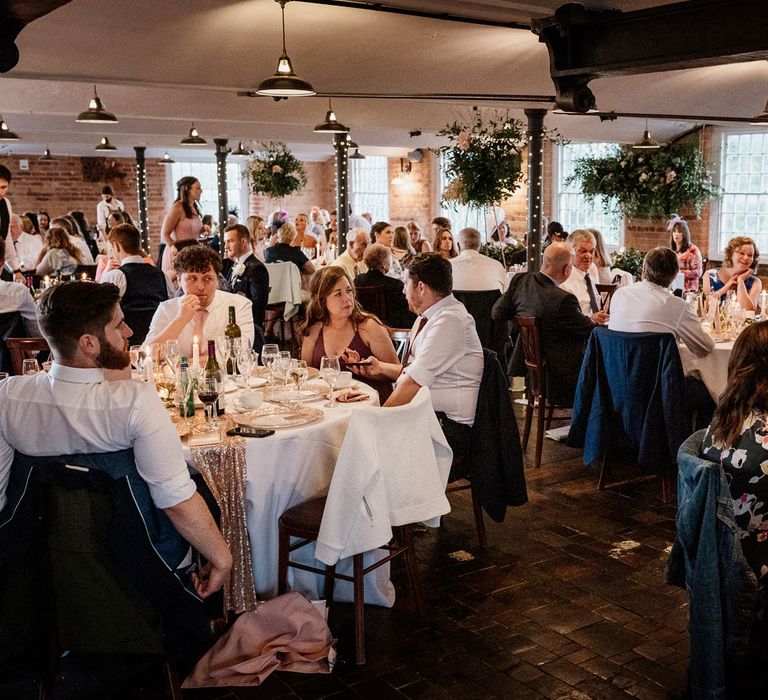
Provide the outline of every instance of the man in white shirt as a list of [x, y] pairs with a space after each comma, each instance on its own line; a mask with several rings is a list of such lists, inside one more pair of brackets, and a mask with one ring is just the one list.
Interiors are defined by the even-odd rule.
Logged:
[[179, 533], [209, 561], [198, 575], [193, 575], [198, 595], [205, 597], [220, 589], [228, 577], [232, 564], [232, 557], [209, 511], [189, 475], [177, 433], [153, 386], [130, 380], [130, 358], [124, 348], [132, 333], [125, 323], [118, 302], [118, 291], [115, 286], [76, 281], [53, 287], [44, 294], [38, 309], [40, 327], [50, 346], [54, 362], [49, 373], [9, 378], [0, 384], [0, 511], [6, 506], [6, 493], [15, 450], [31, 456], [109, 452], [132, 448], [138, 472], [146, 483], [155, 506], [163, 510]]
[[647, 253], [643, 261], [642, 282], [617, 289], [611, 301], [611, 313], [607, 328], [617, 331], [641, 333], [647, 332], [671, 333], [698, 357], [703, 357], [714, 350], [714, 342], [703, 330], [700, 322], [688, 303], [670, 292], [669, 286], [678, 274], [678, 263], [676, 254], [669, 248], [657, 247]]
[[560, 285], [560, 288], [571, 293], [577, 297], [582, 313], [591, 318], [593, 322], [600, 324], [606, 323], [608, 319], [608, 314], [600, 309], [600, 297], [595, 287], [598, 277], [597, 269], [593, 262], [595, 252], [596, 242], [592, 233], [582, 228], [571, 233], [567, 242], [573, 247], [575, 255], [574, 263], [568, 279]]
[[21, 216], [12, 213], [10, 220], [9, 234], [6, 240], [6, 251], [9, 245], [14, 248], [16, 260], [21, 270], [35, 270], [37, 259], [39, 254], [43, 247], [43, 241], [41, 236], [29, 234], [23, 231]]
[[335, 259], [332, 265], [336, 265], [344, 268], [353, 281], [358, 274], [366, 273], [368, 269], [363, 260], [364, 255], [367, 248], [370, 243], [370, 236], [364, 229], [357, 229], [350, 232], [347, 236], [347, 246], [344, 252]]
[[412, 311], [419, 315], [411, 332], [409, 359], [405, 366], [381, 362], [372, 356], [369, 365], [354, 369], [365, 375], [385, 377], [396, 382], [396, 388], [383, 406], [396, 406], [409, 403], [423, 385], [429, 387], [433, 407], [439, 418], [447, 439], [455, 453], [464, 454], [468, 451], [470, 429], [474, 422], [478, 394], [484, 366], [483, 350], [475, 328], [475, 322], [462, 303], [452, 295], [452, 269], [448, 260], [435, 253], [423, 253], [411, 257], [406, 264], [404, 293]]
[[190, 246], [180, 251], [173, 263], [184, 294], [161, 303], [153, 316], [146, 339], [146, 343], [155, 343], [178, 339], [181, 355], [191, 356], [195, 339], [200, 345], [200, 355], [207, 354], [207, 341], [223, 336], [228, 322], [228, 310], [231, 305], [235, 308], [236, 323], [241, 328], [241, 337], [253, 343], [255, 333], [251, 301], [243, 296], [217, 290], [218, 276], [222, 268], [222, 261], [214, 251], [206, 246]]
[[464, 291], [479, 291], [494, 290], [503, 291], [506, 280], [506, 272], [502, 264], [495, 260], [479, 253], [481, 242], [480, 233], [474, 228], [468, 227], [461, 230], [457, 235], [458, 256], [450, 260], [453, 276], [453, 289]]
[[[25, 285], [15, 281], [9, 282], [0, 280], [0, 314], [19, 312], [23, 321], [27, 337], [39, 337], [40, 333], [37, 320], [36, 305], [29, 290]], [[0, 249], [0, 270], [4, 263], [3, 253]]]
[[109, 215], [113, 212], [121, 212], [125, 209], [123, 203], [115, 198], [111, 186], [106, 185], [102, 188], [101, 199], [97, 204], [96, 210], [97, 220], [97, 226], [100, 234], [102, 238], [109, 228], [108, 221]]

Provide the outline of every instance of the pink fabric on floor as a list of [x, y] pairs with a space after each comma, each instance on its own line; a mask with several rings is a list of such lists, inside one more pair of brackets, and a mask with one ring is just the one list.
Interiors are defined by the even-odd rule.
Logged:
[[275, 670], [309, 673], [330, 673], [328, 657], [332, 641], [331, 633], [322, 615], [314, 605], [297, 593], [288, 593], [258, 605], [256, 611], [243, 613], [233, 625], [198, 662], [183, 684], [182, 688], [259, 685]]

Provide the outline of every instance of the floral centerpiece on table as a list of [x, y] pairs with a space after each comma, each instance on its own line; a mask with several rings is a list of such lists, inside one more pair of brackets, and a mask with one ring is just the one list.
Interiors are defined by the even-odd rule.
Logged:
[[642, 275], [642, 269], [645, 253], [631, 247], [629, 248], [621, 248], [617, 251], [611, 252], [611, 268], [618, 269], [628, 272], [633, 275], [636, 279], [640, 279]]
[[307, 183], [307, 175], [302, 162], [295, 158], [283, 142], [261, 142], [256, 147], [257, 155], [249, 161], [244, 171], [244, 176], [248, 178], [252, 192], [265, 195], [273, 199], [279, 199], [299, 192]]
[[654, 219], [669, 218], [672, 214], [691, 206], [698, 215], [706, 202], [713, 197], [720, 196], [720, 189], [712, 183], [712, 175], [696, 143], [686, 142], [671, 145], [655, 150], [634, 150], [629, 146], [616, 147], [613, 153], [603, 157], [583, 157], [575, 160], [573, 173], [566, 179], [566, 184], [579, 183], [582, 193], [590, 200], [600, 197], [604, 208], [607, 212], [614, 211], [617, 201], [621, 212], [628, 218], [649, 218]]
[[506, 267], [511, 259], [511, 254], [524, 248], [523, 243], [514, 239], [507, 239], [502, 247], [495, 242], [489, 242], [482, 245], [479, 250], [480, 254], [487, 256], [499, 262]]
[[504, 114], [485, 118], [475, 106], [471, 120], [456, 121], [437, 132], [438, 136], [447, 136], [451, 144], [437, 149], [438, 154], [444, 158], [449, 183], [442, 194], [443, 203], [471, 205], [478, 207], [492, 206], [512, 195], [519, 187], [523, 178], [521, 152], [527, 143], [523, 123]]

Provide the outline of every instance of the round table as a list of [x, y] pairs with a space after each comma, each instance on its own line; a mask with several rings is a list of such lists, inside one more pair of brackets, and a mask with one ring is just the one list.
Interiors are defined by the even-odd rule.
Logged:
[[723, 342], [716, 342], [715, 349], [705, 357], [696, 357], [682, 342], [679, 346], [680, 356], [685, 376], [691, 376], [703, 382], [716, 404], [727, 385], [727, 369], [734, 341], [725, 341]]

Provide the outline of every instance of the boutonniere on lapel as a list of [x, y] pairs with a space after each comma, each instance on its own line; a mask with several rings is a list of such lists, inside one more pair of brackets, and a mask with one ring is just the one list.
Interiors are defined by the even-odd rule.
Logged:
[[240, 262], [233, 266], [232, 272], [234, 277], [238, 278], [242, 276], [246, 270], [246, 266], [241, 262]]

